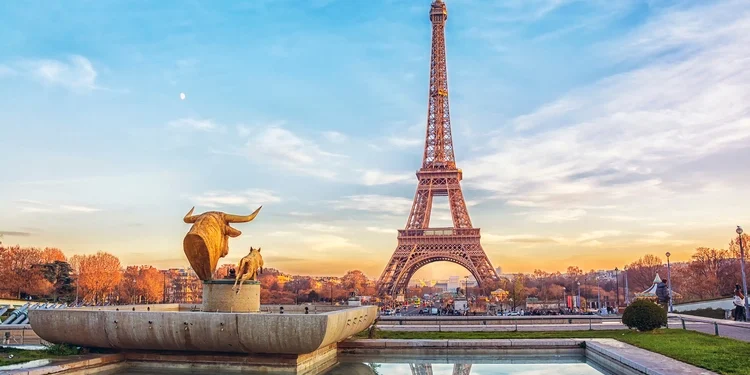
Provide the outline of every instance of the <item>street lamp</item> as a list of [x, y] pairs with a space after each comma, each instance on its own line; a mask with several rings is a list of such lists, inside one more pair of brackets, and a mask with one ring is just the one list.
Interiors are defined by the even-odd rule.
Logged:
[[624, 272], [625, 292], [625, 304], [627, 307], [630, 303], [629, 296], [628, 275], [628, 269], [627, 265], [625, 266], [624, 267]]
[[578, 291], [578, 298], [577, 305], [579, 309], [581, 306], [581, 294], [580, 281], [577, 281]]
[[669, 297], [668, 304], [669, 312], [672, 313], [673, 311], [672, 293], [671, 280], [671, 267], [669, 258], [671, 255], [670, 251], [665, 254], [666, 255], [668, 264], [668, 285]]
[[743, 285], [743, 291], [745, 298], [744, 305], [745, 303], [745, 315], [747, 318], [750, 308], [748, 305], [748, 298], [746, 277], [745, 270], [745, 261], [743, 241], [742, 235], [744, 230], [739, 226], [737, 226], [736, 232], [738, 235], [738, 240], [740, 248], [741, 268], [741, 273]]
[[563, 287], [563, 302], [567, 308], [568, 305], [567, 304], [567, 288], [565, 287]]
[[619, 270], [616, 266], [615, 270], [616, 286], [616, 296], [615, 309], [615, 313], [618, 313], [619, 311], [619, 283], [618, 272]]

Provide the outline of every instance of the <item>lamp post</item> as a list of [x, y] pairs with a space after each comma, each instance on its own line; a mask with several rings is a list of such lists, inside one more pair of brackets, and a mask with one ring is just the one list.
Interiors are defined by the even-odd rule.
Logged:
[[600, 313], [601, 305], [601, 298], [600, 291], [599, 276], [596, 277], [597, 285], [597, 309]]
[[616, 296], [615, 309], [615, 313], [618, 313], [619, 311], [619, 283], [618, 272], [619, 270], [616, 266], [615, 270], [616, 286]]
[[624, 272], [625, 292], [625, 304], [627, 307], [630, 303], [629, 296], [628, 277], [628, 267], [626, 266], [624, 266]]
[[745, 317], [747, 317], [750, 310], [750, 306], [748, 306], [748, 297], [746, 277], [745, 270], [745, 261], [743, 241], [742, 237], [743, 229], [739, 226], [737, 226], [736, 232], [738, 235], [738, 240], [740, 248], [741, 268], [741, 272], [743, 287], [743, 291], [745, 298], [744, 302], [745, 308]]
[[672, 293], [671, 280], [671, 266], [669, 258], [670, 258], [671, 254], [672, 253], [668, 252], [664, 255], [666, 255], [668, 264], [668, 296], [669, 294], [668, 306], [669, 312], [672, 313], [673, 311]]
[[563, 287], [563, 303], [567, 308], [567, 288], [565, 287]]
[[578, 296], [577, 307], [580, 308], [581, 306], [581, 294], [580, 281], [577, 281], [578, 291]]

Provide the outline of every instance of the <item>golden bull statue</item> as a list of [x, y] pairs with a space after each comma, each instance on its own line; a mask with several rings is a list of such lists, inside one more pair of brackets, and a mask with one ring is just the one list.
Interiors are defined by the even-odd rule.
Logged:
[[211, 211], [198, 215], [193, 215], [194, 207], [190, 210], [184, 218], [184, 223], [193, 224], [183, 241], [183, 248], [191, 266], [201, 280], [211, 280], [218, 263], [219, 258], [225, 257], [228, 253], [228, 237], [237, 237], [241, 235], [241, 231], [231, 227], [229, 223], [244, 223], [252, 221], [259, 213], [261, 206], [251, 214], [246, 216], [233, 215], [215, 211]]

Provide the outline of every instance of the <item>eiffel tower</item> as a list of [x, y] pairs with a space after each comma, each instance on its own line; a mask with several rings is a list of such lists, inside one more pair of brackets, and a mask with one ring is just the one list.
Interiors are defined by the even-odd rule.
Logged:
[[[428, 363], [411, 363], [410, 367], [412, 375], [433, 375], [432, 364]], [[454, 364], [452, 375], [470, 375], [472, 364]]]
[[[448, 17], [447, 8], [443, 0], [433, 0], [429, 14], [432, 25], [432, 45], [429, 88], [429, 100], [425, 143], [422, 167], [416, 172], [418, 183], [412, 208], [404, 230], [398, 230], [398, 246], [378, 280], [379, 294], [395, 296], [405, 291], [409, 280], [418, 269], [432, 262], [445, 261], [461, 265], [472, 274], [480, 286], [500, 279], [481, 246], [479, 228], [473, 228], [461, 189], [462, 171], [456, 167], [451, 131], [448, 92], [445, 39], [445, 23]], [[433, 200], [434, 196], [447, 196], [452, 217], [453, 227], [445, 228], [429, 228]]]

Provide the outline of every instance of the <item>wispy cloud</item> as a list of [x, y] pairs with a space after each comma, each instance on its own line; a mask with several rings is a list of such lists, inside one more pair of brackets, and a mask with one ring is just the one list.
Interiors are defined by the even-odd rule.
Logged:
[[377, 170], [359, 170], [362, 174], [361, 182], [365, 185], [369, 186], [382, 185], [397, 183], [417, 183], [413, 173], [390, 173]]
[[[739, 99], [750, 97], [750, 72], [746, 63], [750, 58], [750, 20], [745, 2], [702, 3], [699, 7], [666, 7], [654, 18], [623, 39], [609, 45], [614, 58], [630, 59], [635, 68], [602, 79], [595, 83], [572, 91], [530, 113], [514, 119], [515, 131], [499, 130], [496, 137], [489, 142], [489, 148], [497, 151], [470, 159], [471, 174], [466, 177], [467, 186], [489, 191], [516, 207], [544, 207], [549, 209], [525, 215], [529, 220], [545, 223], [575, 221], [585, 216], [589, 210], [580, 208], [583, 204], [618, 207], [602, 210], [598, 216], [621, 221], [631, 220], [632, 212], [652, 212], [667, 202], [674, 208], [676, 202], [695, 202], [695, 194], [711, 195], [716, 193], [698, 188], [703, 182], [681, 172], [685, 163], [698, 161], [714, 155], [733, 152], [745, 146], [750, 138], [750, 102]], [[686, 183], [695, 188], [685, 190]]]
[[412, 204], [412, 200], [400, 197], [379, 195], [354, 195], [352, 196], [347, 196], [340, 200], [331, 201], [333, 208], [339, 210], [354, 210], [385, 213], [397, 215], [401, 215], [408, 214]]
[[84, 206], [76, 205], [61, 205], [60, 207], [62, 210], [74, 212], [79, 212], [88, 213], [101, 211], [102, 210], [96, 208]]
[[16, 71], [8, 66], [0, 64], [0, 78], [9, 76], [13, 76], [17, 74]]
[[33, 234], [29, 232], [13, 231], [0, 231], [0, 236], [8, 236], [27, 237], [32, 235]]
[[344, 228], [339, 226], [328, 225], [319, 223], [301, 223], [297, 225], [302, 229], [311, 231], [327, 233], [333, 233], [342, 232]]
[[305, 236], [302, 239], [303, 242], [309, 245], [311, 249], [318, 251], [338, 249], [358, 249], [362, 247], [355, 243], [351, 242], [351, 240], [347, 238], [339, 236], [327, 234], [321, 234], [317, 235]]
[[173, 120], [168, 122], [167, 126], [171, 128], [208, 132], [219, 130], [220, 128], [213, 120], [207, 119], [181, 118], [183, 119]]
[[318, 176], [325, 178], [334, 178], [337, 174], [335, 167], [339, 161], [347, 156], [325, 151], [316, 142], [301, 137], [279, 125], [275, 124], [259, 131], [255, 137], [251, 137], [247, 144], [248, 154], [253, 161], [266, 164], [270, 162], [291, 171]]
[[405, 148], [411, 148], [419, 146], [424, 144], [424, 140], [417, 138], [406, 138], [393, 136], [387, 139], [388, 144], [396, 147]]
[[22, 68], [34, 77], [47, 84], [59, 85], [75, 91], [85, 91], [94, 90], [99, 88], [96, 83], [97, 73], [92, 64], [87, 58], [77, 55], [72, 55], [66, 61], [50, 59], [26, 60], [19, 63]]
[[606, 238], [619, 236], [623, 233], [618, 230], [597, 230], [599, 231], [594, 231], [583, 233], [577, 237], [577, 242], [584, 242]]
[[392, 229], [377, 227], [370, 226], [365, 228], [368, 231], [378, 233], [395, 234], [398, 232], [394, 229]]
[[483, 241], [489, 243], [519, 243], [526, 244], [549, 243], [558, 242], [554, 239], [549, 237], [534, 235], [523, 234], [517, 235], [497, 235], [489, 233], [483, 233], [482, 236]]
[[261, 205], [280, 202], [281, 198], [273, 191], [260, 189], [252, 189], [239, 192], [221, 191], [210, 191], [190, 198], [197, 206], [208, 207], [212, 208], [225, 206], [236, 207], [240, 207], [256, 208]]
[[21, 204], [20, 211], [24, 213], [78, 213], [92, 213], [101, 211], [101, 209], [82, 205], [58, 204], [54, 204], [28, 199], [20, 199], [15, 201], [20, 204]]
[[323, 134], [324, 138], [330, 142], [335, 143], [341, 143], [346, 142], [348, 138], [345, 134], [335, 131], [325, 131], [327, 132], [323, 132]]

